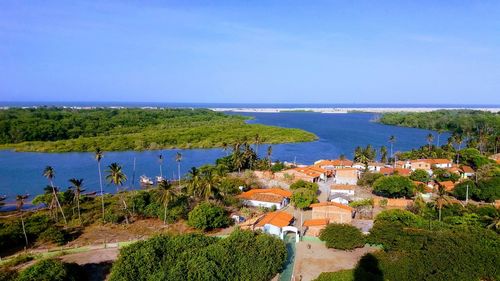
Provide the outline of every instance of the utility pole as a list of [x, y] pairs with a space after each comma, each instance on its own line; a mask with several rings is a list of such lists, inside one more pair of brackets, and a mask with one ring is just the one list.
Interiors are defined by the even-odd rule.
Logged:
[[468, 204], [468, 197], [469, 187], [467, 184], [466, 189], [466, 204]]

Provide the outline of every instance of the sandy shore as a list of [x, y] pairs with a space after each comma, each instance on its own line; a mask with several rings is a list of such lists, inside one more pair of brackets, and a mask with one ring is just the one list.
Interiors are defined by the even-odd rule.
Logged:
[[362, 112], [378, 113], [393, 112], [427, 112], [439, 110], [444, 109], [448, 110], [467, 109], [486, 111], [495, 112], [499, 112], [500, 108], [477, 108], [469, 107], [463, 106], [465, 107], [443, 108], [438, 107], [432, 108], [426, 107], [416, 108], [409, 107], [407, 108], [392, 108], [388, 107], [372, 108], [363, 107], [355, 108], [356, 107], [348, 108], [209, 108], [210, 110], [222, 112], [236, 112], [259, 113], [269, 113], [292, 112], [305, 112], [328, 113], [332, 114], [339, 113], [339, 114], [359, 111]]

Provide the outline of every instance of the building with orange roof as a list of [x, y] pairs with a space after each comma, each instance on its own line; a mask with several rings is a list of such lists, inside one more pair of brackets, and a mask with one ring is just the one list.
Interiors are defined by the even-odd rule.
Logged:
[[243, 200], [243, 204], [247, 206], [273, 208], [273, 206], [278, 210], [286, 206], [290, 201], [290, 197], [292, 196], [292, 192], [283, 189], [277, 188], [270, 188], [268, 189], [252, 189], [239, 195], [239, 198]]
[[438, 186], [442, 186], [447, 192], [451, 192], [455, 188], [455, 184], [451, 181], [441, 181], [443, 182], [438, 182], [437, 184]]
[[352, 167], [353, 163], [353, 161], [346, 159], [336, 159], [332, 160], [320, 160], [315, 162], [314, 165], [317, 166], [318, 166], [324, 169], [331, 170], [340, 169], [338, 168]]
[[316, 203], [311, 205], [312, 211], [312, 219], [328, 219], [332, 223], [347, 223], [347, 224], [351, 223], [353, 216], [354, 209], [348, 206], [339, 203], [333, 202], [322, 202], [320, 203]]
[[475, 172], [473, 168], [469, 166], [465, 165], [461, 165], [460, 168], [461, 174], [463, 178], [470, 178], [474, 176], [475, 174]]
[[303, 224], [303, 225], [308, 236], [312, 236], [317, 237], [320, 235], [321, 230], [325, 228], [330, 222], [330, 220], [326, 218], [323, 218], [319, 219], [315, 219], [305, 220]]
[[281, 211], [274, 212], [269, 212], [258, 221], [255, 225], [255, 229], [260, 229], [264, 232], [269, 234], [276, 235], [283, 239], [284, 235], [283, 234], [288, 231], [293, 231], [296, 235], [296, 242], [298, 242], [298, 229], [294, 227], [290, 226], [294, 220], [293, 216], [291, 214]]
[[452, 164], [452, 160], [446, 159], [420, 159], [419, 161], [425, 162], [431, 165], [431, 167], [441, 168], [444, 169], [451, 168], [453, 163]]
[[356, 185], [358, 179], [359, 173], [358, 169], [354, 168], [339, 168], [334, 171], [334, 182], [335, 184], [339, 184]]
[[303, 167], [298, 167], [282, 171], [275, 173], [275, 178], [279, 180], [286, 181], [294, 182], [298, 180], [302, 180], [310, 182], [317, 182], [321, 180], [326, 181], [327, 177], [331, 176], [332, 172], [317, 166], [307, 166]]
[[368, 170], [372, 172], [376, 172], [380, 171], [380, 169], [386, 166], [384, 163], [376, 162], [369, 162], [367, 166]]
[[402, 198], [392, 198], [378, 197], [378, 196], [373, 198], [374, 202], [374, 206], [378, 206], [385, 207], [389, 209], [405, 209], [412, 205], [413, 204], [413, 200]]
[[356, 185], [340, 184], [332, 184], [330, 187], [330, 194], [341, 193], [339, 194], [354, 195], [355, 193], [355, 191]]
[[386, 176], [396, 174], [403, 176], [408, 176], [411, 174], [412, 170], [404, 168], [396, 168], [384, 167], [380, 169], [380, 173]]

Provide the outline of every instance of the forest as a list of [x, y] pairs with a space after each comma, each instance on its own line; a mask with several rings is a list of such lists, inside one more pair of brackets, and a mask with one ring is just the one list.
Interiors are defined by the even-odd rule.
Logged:
[[223, 147], [228, 143], [233, 143], [238, 140], [245, 139], [253, 143], [279, 143], [309, 141], [317, 139], [314, 134], [298, 129], [294, 129], [245, 123], [246, 117], [219, 113], [204, 109], [139, 109], [135, 108], [123, 109], [75, 109], [42, 107], [38, 108], [22, 109], [16, 108], [0, 110], [0, 148], [21, 151], [54, 152], [92, 151], [97, 147], [107, 151], [140, 150], [176, 148], [200, 148]]
[[434, 130], [440, 134], [447, 130], [452, 133], [453, 142], [461, 145], [464, 141], [470, 147], [476, 148], [482, 152], [489, 153], [498, 153], [500, 142], [500, 114], [490, 112], [475, 110], [440, 110], [429, 112], [405, 112], [385, 113], [380, 117], [379, 121], [383, 124]]

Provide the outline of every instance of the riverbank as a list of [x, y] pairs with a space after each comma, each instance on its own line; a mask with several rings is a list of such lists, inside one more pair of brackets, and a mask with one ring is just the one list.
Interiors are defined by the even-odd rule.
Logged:
[[249, 107], [245, 107], [239, 108], [235, 107], [231, 108], [230, 107], [208, 108], [211, 110], [218, 112], [231, 112], [254, 113], [272, 113], [295, 112], [302, 112], [306, 113], [309, 112], [333, 114], [343, 114], [355, 112], [377, 113], [400, 112], [430, 112], [440, 110], [461, 110], [466, 109], [493, 112], [493, 113], [500, 112], [500, 107], [491, 108], [487, 107], [482, 107], [478, 108], [474, 107], [462, 106], [464, 107], [340, 107], [336, 108], [320, 107], [298, 107], [294, 108], [282, 107], [257, 108]]

